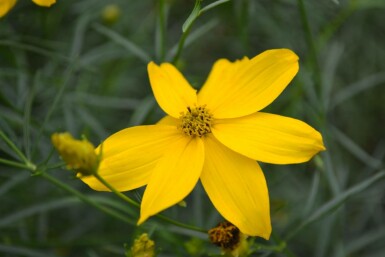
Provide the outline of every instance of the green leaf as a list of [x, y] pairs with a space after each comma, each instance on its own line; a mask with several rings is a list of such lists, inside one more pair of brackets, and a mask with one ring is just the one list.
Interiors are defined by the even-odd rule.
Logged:
[[314, 212], [295, 229], [287, 236], [285, 241], [287, 241], [304, 228], [308, 225], [320, 219], [326, 215], [331, 213], [335, 210], [342, 204], [350, 197], [354, 195], [363, 191], [371, 186], [376, 182], [384, 178], [385, 178], [385, 170], [380, 170], [379, 172], [360, 183], [354, 186], [342, 193], [323, 205]]
[[96, 31], [103, 35], [108, 37], [109, 38], [117, 44], [122, 46], [130, 52], [135, 56], [142, 60], [143, 62], [147, 64], [151, 59], [149, 55], [147, 53], [134, 43], [126, 38], [125, 38], [114, 31], [108, 28], [101, 25], [95, 24], [93, 27]]

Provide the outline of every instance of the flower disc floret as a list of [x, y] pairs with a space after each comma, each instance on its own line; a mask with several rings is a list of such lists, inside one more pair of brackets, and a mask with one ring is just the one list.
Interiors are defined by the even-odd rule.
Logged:
[[185, 134], [192, 137], [196, 136], [201, 137], [211, 132], [211, 124], [213, 119], [213, 115], [203, 106], [197, 106], [195, 107], [187, 107], [187, 111], [181, 114], [180, 118], [180, 123], [179, 127], [183, 132]]

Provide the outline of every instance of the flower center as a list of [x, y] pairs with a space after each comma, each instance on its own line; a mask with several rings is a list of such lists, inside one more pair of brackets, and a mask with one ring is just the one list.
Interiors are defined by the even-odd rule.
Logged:
[[193, 107], [187, 107], [187, 112], [181, 113], [180, 120], [180, 125], [177, 127], [182, 130], [186, 135], [191, 136], [197, 136], [201, 137], [206, 134], [211, 132], [211, 123], [213, 119], [213, 115], [203, 106], [197, 106]]

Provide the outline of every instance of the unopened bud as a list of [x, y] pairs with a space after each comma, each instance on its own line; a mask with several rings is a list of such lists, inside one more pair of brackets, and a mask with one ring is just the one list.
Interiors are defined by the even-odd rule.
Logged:
[[95, 152], [95, 149], [92, 143], [85, 139], [79, 140], [73, 138], [70, 133], [66, 132], [64, 133], [55, 133], [51, 136], [51, 140], [54, 146], [63, 160], [66, 164], [68, 169], [72, 169], [81, 175], [91, 175], [97, 172], [98, 165], [99, 159]]
[[102, 11], [102, 18], [105, 23], [111, 25], [115, 23], [119, 18], [121, 13], [119, 6], [115, 4], [109, 4], [104, 7]]
[[147, 234], [145, 232], [141, 235], [136, 239], [135, 239], [134, 243], [129, 252], [126, 253], [126, 256], [135, 257], [154, 257], [155, 255], [155, 245], [154, 241], [150, 240]]

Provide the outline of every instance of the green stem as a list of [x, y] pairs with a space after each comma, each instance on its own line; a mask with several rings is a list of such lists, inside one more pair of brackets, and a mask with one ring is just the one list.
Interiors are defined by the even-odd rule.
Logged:
[[[109, 189], [120, 198], [125, 201], [139, 208], [140, 208], [140, 204], [122, 193], [118, 191], [103, 178], [98, 174], [97, 173], [93, 176], [97, 179], [105, 186]], [[167, 217], [160, 214], [158, 214], [155, 216], [167, 222], [176, 226], [191, 230], [200, 232], [207, 233], [207, 231], [201, 228], [196, 227], [191, 225], [187, 225], [183, 223], [179, 222]]]
[[26, 165], [30, 164], [29, 160], [25, 157], [25, 156], [18, 148], [3, 132], [4, 131], [0, 131], [0, 136], [5, 142], [19, 157]]
[[94, 176], [97, 179], [105, 186], [109, 189], [120, 198], [125, 201], [137, 207], [140, 207], [140, 204], [130, 198], [122, 193], [118, 191], [112, 186], [102, 177], [97, 173], [95, 173]]
[[172, 62], [175, 66], [176, 64], [179, 60], [182, 52], [185, 41], [190, 31], [192, 26], [189, 26], [186, 31], [184, 31], [182, 35], [178, 44], [178, 48], [176, 53], [172, 61]]
[[302, 25], [305, 32], [305, 38], [308, 46], [309, 46], [311, 61], [313, 68], [315, 79], [315, 84], [317, 89], [320, 90], [322, 85], [322, 81], [320, 69], [318, 61], [317, 53], [310, 26], [307, 15], [305, 6], [303, 0], [297, 0], [301, 19]]
[[52, 176], [44, 172], [42, 172], [38, 174], [43, 177], [45, 179], [49, 181], [53, 184], [73, 195], [77, 197], [82, 201], [92, 206], [109, 215], [115, 218], [125, 222], [129, 224], [132, 224], [132, 220], [128, 219], [118, 212], [117, 212], [98, 203], [90, 199], [82, 194], [76, 190], [63, 183]]
[[0, 158], [0, 163], [7, 164], [5, 165], [12, 166], [18, 168], [29, 170], [31, 170], [31, 166], [21, 163], [12, 161], [6, 159]]

